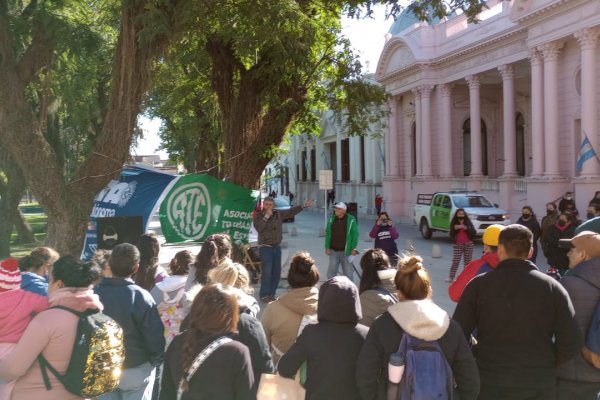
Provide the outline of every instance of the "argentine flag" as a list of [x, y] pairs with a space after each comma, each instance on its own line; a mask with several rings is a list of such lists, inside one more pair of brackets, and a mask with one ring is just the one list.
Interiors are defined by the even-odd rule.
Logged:
[[576, 164], [576, 169], [577, 173], [581, 172], [584, 163], [589, 159], [597, 156], [597, 155], [588, 138], [584, 132], [584, 138], [581, 144], [579, 149], [578, 158]]

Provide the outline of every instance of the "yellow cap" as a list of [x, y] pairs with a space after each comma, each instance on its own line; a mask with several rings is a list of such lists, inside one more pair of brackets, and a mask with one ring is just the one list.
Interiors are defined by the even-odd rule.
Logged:
[[500, 232], [506, 227], [499, 224], [493, 224], [486, 228], [483, 235], [483, 243], [490, 246], [498, 246]]

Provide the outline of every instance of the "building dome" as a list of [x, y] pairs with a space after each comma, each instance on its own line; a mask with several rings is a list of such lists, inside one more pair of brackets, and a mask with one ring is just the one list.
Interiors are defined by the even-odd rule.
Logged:
[[[417, 23], [422, 22], [419, 18], [415, 15], [410, 7], [406, 7], [402, 12], [395, 20], [392, 24], [388, 32], [393, 36], [394, 36]], [[430, 17], [429, 25], [437, 25], [445, 20], [433, 15], [433, 11], [430, 6], [428, 10], [428, 14]], [[454, 17], [457, 14], [453, 12], [447, 17], [450, 18]]]

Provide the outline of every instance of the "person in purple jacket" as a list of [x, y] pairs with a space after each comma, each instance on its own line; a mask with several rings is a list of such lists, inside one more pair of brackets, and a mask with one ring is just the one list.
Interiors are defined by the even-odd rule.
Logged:
[[370, 232], [370, 237], [375, 239], [374, 247], [384, 250], [390, 259], [391, 265], [395, 267], [399, 258], [396, 242], [399, 236], [398, 232], [386, 211], [378, 213], [378, 218]]

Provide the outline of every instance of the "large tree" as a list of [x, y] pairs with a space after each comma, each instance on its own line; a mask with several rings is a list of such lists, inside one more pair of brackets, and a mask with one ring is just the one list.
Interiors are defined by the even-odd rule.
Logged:
[[[287, 132], [318, 133], [319, 116], [326, 109], [335, 111], [346, 133], [353, 135], [366, 135], [380, 128], [387, 110], [382, 105], [386, 97], [383, 88], [362, 76], [360, 64], [352, 52], [350, 44], [341, 35], [341, 17], [344, 12], [357, 17], [368, 15], [375, 4], [387, 4], [390, 16], [402, 11], [400, 1], [378, 1], [269, 0], [224, 2], [218, 7], [206, 7], [204, 3], [195, 3], [187, 16], [202, 24], [202, 28], [184, 33], [161, 64], [161, 76], [151, 93], [152, 115], [162, 118], [164, 122], [161, 132], [167, 150], [175, 151], [179, 159], [188, 160], [202, 156], [206, 157], [204, 164], [196, 162], [196, 169], [201, 169], [218, 161], [198, 152], [199, 148], [212, 149], [207, 154], [212, 155], [218, 143], [209, 141], [221, 129], [224, 153], [219, 161], [224, 175], [240, 185], [253, 187]], [[444, 14], [451, 10], [444, 1], [416, 1], [411, 4], [413, 12], [425, 19]], [[483, 2], [474, 0], [454, 1], [451, 7], [463, 7], [473, 17], [480, 9]], [[213, 97], [218, 98], [219, 124], [212, 117], [214, 108]]]
[[[0, 145], [8, 150], [48, 217], [47, 243], [63, 253], [78, 254], [81, 250], [86, 223], [90, 214], [95, 194], [118, 172], [129, 157], [129, 148], [143, 97], [150, 83], [151, 66], [170, 39], [179, 1], [144, 1], [140, 0], [93, 2], [69, 1], [32, 1], [26, 4], [20, 1], [0, 0]], [[105, 109], [99, 117], [102, 123], [98, 133], [90, 140], [88, 149], [83, 148], [69, 171], [65, 167], [64, 158], [47, 125], [46, 105], [36, 94], [36, 86], [43, 86], [46, 79], [62, 80], [68, 77], [55, 75], [59, 54], [76, 53], [78, 49], [69, 47], [77, 37], [97, 37], [110, 42], [110, 28], [119, 34], [114, 41], [109, 87], [95, 87], [92, 94], [81, 92], [80, 102], [94, 101], [100, 90], [107, 90], [107, 101]], [[103, 31], [93, 32], [94, 27], [100, 27]], [[70, 153], [75, 149], [61, 147]], [[111, 20], [116, 20], [116, 26], [111, 26]]]

